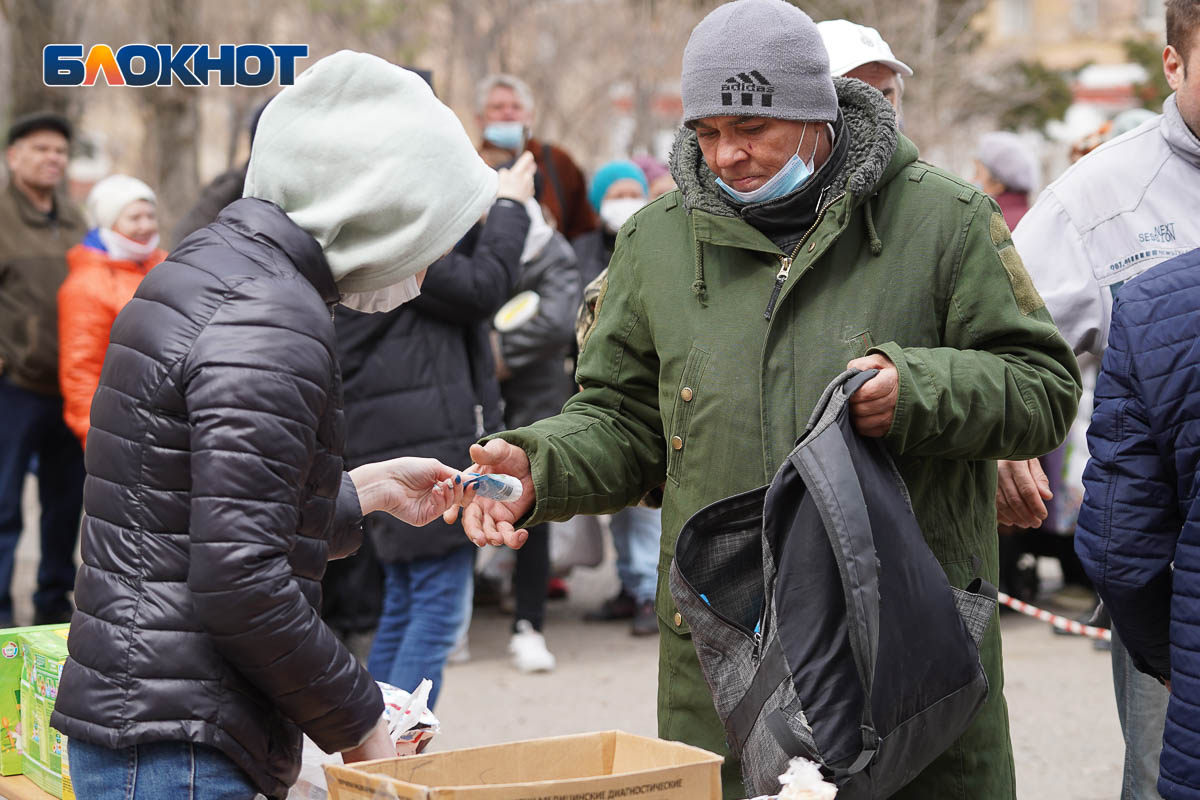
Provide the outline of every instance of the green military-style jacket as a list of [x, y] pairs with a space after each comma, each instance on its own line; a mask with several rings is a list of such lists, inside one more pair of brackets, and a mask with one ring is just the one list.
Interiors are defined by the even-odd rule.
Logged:
[[[724, 737], [666, 582], [676, 536], [688, 517], [715, 501], [766, 484], [798, 440], [824, 387], [855, 358], [871, 352], [887, 355], [899, 371], [899, 399], [886, 442], [910, 491], [913, 507], [930, 546], [955, 585], [965, 585], [978, 571], [997, 581], [996, 459], [1034, 458], [1060, 445], [1074, 416], [1081, 385], [1076, 364], [1021, 264], [997, 205], [973, 186], [918, 159], [916, 147], [899, 133], [883, 96], [859, 82], [836, 81], [850, 152], [843, 172], [830, 180], [816, 221], [792, 252], [784, 253], [720, 196], [691, 131], [680, 133], [671, 166], [680, 189], [654, 201], [630, 219], [621, 231], [578, 368], [579, 391], [558, 416], [500, 436], [524, 448], [530, 457], [537, 501], [527, 523], [611, 512], [636, 502], [648, 490], [664, 484], [658, 611], [664, 632], [660, 665], [660, 733], [724, 753]], [[1014, 794], [997, 625], [983, 647], [993, 694], [976, 723], [951, 752], [930, 766], [905, 797], [1013, 798]], [[725, 774], [726, 798], [743, 797], [733, 764]]]

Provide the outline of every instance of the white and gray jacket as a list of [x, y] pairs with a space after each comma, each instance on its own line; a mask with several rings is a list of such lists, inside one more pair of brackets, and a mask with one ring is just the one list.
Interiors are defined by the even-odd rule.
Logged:
[[1186, 125], [1177, 108], [1175, 94], [1165, 101], [1163, 114], [1103, 146], [1080, 160], [1044, 190], [1013, 233], [1013, 241], [1058, 327], [1078, 355], [1087, 352], [1099, 355], [1106, 346], [1114, 294], [1125, 281], [1162, 262], [1200, 246], [1200, 140]]

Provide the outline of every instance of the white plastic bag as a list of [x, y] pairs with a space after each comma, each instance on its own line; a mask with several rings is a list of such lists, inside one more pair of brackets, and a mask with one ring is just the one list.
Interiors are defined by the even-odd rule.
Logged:
[[[429, 679], [424, 679], [412, 694], [388, 684], [379, 682], [385, 705], [383, 717], [388, 723], [390, 736], [395, 745], [398, 757], [420, 753], [440, 730], [440, 724], [428, 707], [428, 698], [433, 685]], [[298, 779], [287, 795], [287, 800], [327, 800], [328, 795], [324, 764], [342, 764], [340, 753], [326, 754], [306, 735], [303, 741], [302, 764]]]
[[604, 558], [604, 537], [600, 517], [581, 515], [561, 523], [551, 523], [550, 532], [550, 547], [552, 574], [563, 577], [574, 567], [594, 568], [600, 565]]

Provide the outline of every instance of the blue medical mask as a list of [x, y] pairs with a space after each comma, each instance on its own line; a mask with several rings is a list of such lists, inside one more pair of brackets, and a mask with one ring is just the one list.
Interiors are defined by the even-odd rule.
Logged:
[[511, 151], [517, 151], [523, 148], [525, 141], [525, 127], [523, 123], [516, 121], [498, 121], [487, 124], [483, 132], [484, 140], [499, 148]]
[[[739, 203], [746, 204], [763, 202], [775, 199], [790, 193], [805, 183], [815, 171], [813, 163], [819, 140], [818, 136], [808, 160], [804, 161], [798, 156], [800, 143], [797, 146], [797, 151], [780, 170], [761, 186], [749, 192], [740, 192], [729, 186], [718, 177], [716, 180], [717, 185]], [[806, 131], [807, 123], [805, 123], [800, 140], [802, 142]], [[833, 136], [833, 128], [829, 126], [831, 141]]]

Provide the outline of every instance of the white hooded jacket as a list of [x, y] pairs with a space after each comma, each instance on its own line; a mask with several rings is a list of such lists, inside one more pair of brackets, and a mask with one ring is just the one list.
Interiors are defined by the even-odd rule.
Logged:
[[1185, 124], [1172, 94], [1165, 103], [1162, 115], [1109, 142], [1075, 164], [1045, 189], [1013, 233], [1014, 244], [1057, 325], [1076, 353], [1101, 354], [1107, 341], [1114, 294], [1125, 281], [1168, 259], [1200, 247], [1200, 141]]

